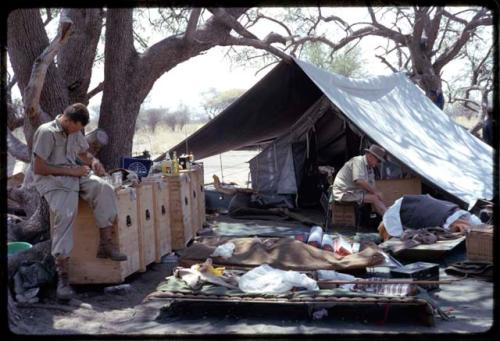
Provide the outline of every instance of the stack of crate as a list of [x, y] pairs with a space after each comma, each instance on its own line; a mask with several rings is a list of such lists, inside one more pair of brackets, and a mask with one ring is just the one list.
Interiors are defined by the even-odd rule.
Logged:
[[134, 187], [128, 187], [124, 186], [116, 190], [118, 206], [118, 215], [117, 224], [114, 234], [115, 241], [119, 246], [119, 251], [127, 255], [128, 260], [124, 262], [118, 262], [107, 259], [101, 259], [96, 257], [99, 240], [99, 232], [94, 219], [93, 212], [86, 201], [80, 199], [79, 209], [74, 228], [74, 246], [70, 260], [70, 282], [74, 284], [120, 283], [128, 276], [133, 273], [146, 271], [146, 266], [154, 262], [160, 262], [161, 257], [174, 250], [183, 249], [202, 227], [205, 222], [205, 201], [203, 187], [203, 164], [196, 164], [189, 170], [182, 170], [179, 175], [145, 177], [140, 184]]

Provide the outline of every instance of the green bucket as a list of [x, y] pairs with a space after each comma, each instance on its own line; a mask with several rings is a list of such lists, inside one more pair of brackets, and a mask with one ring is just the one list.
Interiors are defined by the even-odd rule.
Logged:
[[31, 248], [32, 246], [32, 244], [25, 242], [8, 242], [8, 255], [23, 251]]

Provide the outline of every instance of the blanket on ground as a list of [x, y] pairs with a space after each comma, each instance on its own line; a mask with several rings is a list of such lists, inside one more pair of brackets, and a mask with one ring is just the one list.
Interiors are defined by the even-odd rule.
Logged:
[[[338, 270], [362, 269], [384, 263], [384, 256], [375, 245], [369, 245], [358, 253], [342, 257], [337, 255], [332, 252], [320, 249], [291, 238], [241, 238], [217, 237], [201, 239], [180, 252], [181, 257], [179, 261], [179, 265], [187, 265], [196, 262], [203, 262], [208, 258], [212, 258], [215, 264], [239, 266], [249, 266], [253, 267], [266, 264], [279, 269], [304, 271], [321, 269]], [[220, 257], [210, 257], [217, 246], [231, 241], [235, 246], [232, 256], [227, 259]]]

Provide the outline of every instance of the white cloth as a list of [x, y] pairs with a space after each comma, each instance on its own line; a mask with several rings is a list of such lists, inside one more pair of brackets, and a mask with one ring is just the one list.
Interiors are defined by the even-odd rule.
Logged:
[[451, 215], [447, 218], [446, 222], [443, 224], [443, 228], [448, 229], [449, 229], [449, 226], [457, 220], [460, 219], [464, 219], [473, 225], [476, 225], [481, 224], [481, 220], [477, 217], [474, 215], [470, 214], [470, 212], [461, 209], [456, 211]]
[[401, 197], [394, 202], [385, 212], [382, 219], [386, 230], [389, 235], [396, 237], [400, 237], [403, 232], [403, 228], [400, 216], [400, 210], [403, 198]]

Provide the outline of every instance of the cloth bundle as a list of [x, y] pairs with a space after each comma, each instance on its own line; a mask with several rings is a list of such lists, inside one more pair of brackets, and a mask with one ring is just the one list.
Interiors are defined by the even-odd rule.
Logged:
[[409, 229], [404, 231], [400, 238], [404, 243], [400, 246], [395, 247], [392, 251], [396, 253], [402, 250], [414, 247], [421, 244], [433, 244], [441, 240], [451, 240], [456, 239], [464, 235], [464, 232], [454, 233], [441, 227], [426, 227], [428, 228], [414, 229]]

